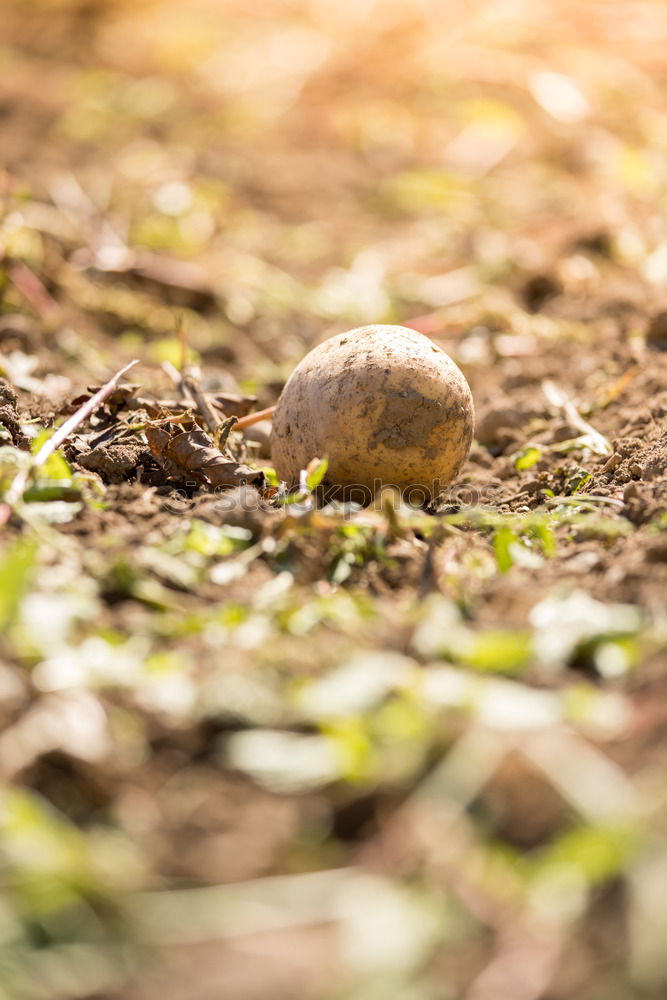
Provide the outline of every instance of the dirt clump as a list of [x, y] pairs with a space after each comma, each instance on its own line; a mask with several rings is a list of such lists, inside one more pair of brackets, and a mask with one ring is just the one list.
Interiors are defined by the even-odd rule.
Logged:
[[82, 468], [99, 474], [105, 483], [118, 484], [136, 476], [137, 467], [146, 451], [145, 445], [136, 441], [124, 441], [99, 445], [87, 452], [78, 456], [77, 461]]
[[5, 379], [0, 379], [0, 427], [4, 429], [13, 445], [23, 448], [27, 447], [27, 439], [22, 430], [17, 406], [18, 402], [16, 393], [10, 384]]

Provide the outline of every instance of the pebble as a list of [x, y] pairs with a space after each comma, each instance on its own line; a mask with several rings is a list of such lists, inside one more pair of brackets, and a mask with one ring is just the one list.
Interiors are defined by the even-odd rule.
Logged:
[[489, 410], [481, 416], [476, 425], [475, 436], [478, 442], [486, 447], [500, 444], [515, 429], [523, 422], [523, 416], [513, 407], [497, 407]]

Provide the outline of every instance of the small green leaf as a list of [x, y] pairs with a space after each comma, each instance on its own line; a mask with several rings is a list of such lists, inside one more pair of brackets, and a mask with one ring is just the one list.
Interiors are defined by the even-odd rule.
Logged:
[[[55, 451], [48, 458], [39, 468], [39, 477], [57, 481], [71, 483], [73, 472], [69, 464], [64, 457], [59, 451]], [[32, 455], [36, 455], [44, 444], [51, 438], [53, 432], [50, 430], [45, 430], [36, 436], [31, 445]]]
[[425, 212], [430, 210], [449, 208], [464, 196], [465, 183], [458, 177], [441, 169], [408, 170], [393, 176], [382, 186], [382, 192], [389, 202], [403, 211], [411, 213]]
[[536, 539], [540, 542], [543, 555], [547, 557], [551, 557], [555, 554], [556, 548], [556, 537], [551, 527], [544, 521], [535, 521], [531, 526], [531, 532]]
[[328, 469], [328, 460], [325, 456], [307, 476], [306, 481], [307, 488], [312, 492], [320, 485]]
[[501, 573], [507, 572], [513, 564], [514, 560], [512, 556], [511, 547], [517, 540], [517, 536], [509, 527], [501, 526], [496, 531], [493, 542], [497, 566]]
[[0, 563], [0, 631], [10, 625], [14, 618], [20, 604], [21, 599], [29, 583], [34, 566], [36, 553], [36, 546], [34, 542], [21, 539], [8, 550]]
[[309, 494], [301, 490], [294, 492], [278, 499], [281, 506], [288, 506], [301, 503], [308, 500]]
[[82, 498], [79, 490], [72, 486], [70, 481], [59, 482], [54, 480], [48, 483], [37, 483], [27, 488], [23, 495], [23, 501], [28, 502], [75, 501], [77, 501]]
[[72, 470], [65, 458], [57, 451], [50, 455], [46, 462], [40, 468], [40, 473], [43, 477], [60, 482], [71, 482], [72, 476]]
[[529, 664], [533, 652], [531, 632], [495, 629], [476, 634], [470, 647], [462, 657], [466, 664], [483, 671], [510, 673], [519, 672]]
[[567, 831], [550, 846], [539, 859], [536, 866], [538, 872], [543, 872], [552, 867], [568, 865], [578, 869], [588, 884], [599, 884], [612, 878], [625, 868], [639, 847], [639, 840], [636, 829], [620, 826], [583, 826]]
[[[159, 362], [169, 361], [180, 370], [182, 359], [182, 346], [180, 340], [176, 337], [167, 337], [153, 342], [149, 347], [148, 352], [152, 360]], [[188, 359], [189, 363], [197, 363], [200, 359], [199, 354], [191, 348], [188, 348]]]
[[518, 453], [514, 461], [514, 466], [517, 471], [521, 471], [530, 468], [538, 462], [542, 456], [542, 450], [535, 446], [529, 446]]
[[565, 484], [565, 491], [566, 495], [571, 495], [580, 491], [591, 479], [591, 474], [585, 470], [580, 468], [572, 471], [568, 477]]

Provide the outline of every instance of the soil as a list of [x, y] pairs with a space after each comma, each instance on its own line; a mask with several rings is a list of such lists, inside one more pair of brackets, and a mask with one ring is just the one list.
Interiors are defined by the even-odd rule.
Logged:
[[[0, 597], [0, 753], [6, 785], [32, 795], [78, 839], [81, 869], [58, 877], [74, 894], [40, 907], [20, 851], [7, 851], [13, 936], [0, 950], [15, 1000], [178, 1000], [387, 997], [387, 980], [428, 999], [660, 1000], [667, 986], [667, 967], [625, 930], [641, 864], [614, 841], [592, 875], [583, 862], [616, 818], [580, 809], [577, 761], [591, 788], [627, 783], [637, 798], [637, 840], [664, 852], [665, 682], [664, 608], [667, 595], [667, 372], [662, 205], [666, 15], [659, 3], [638, 8], [520, 3], [494, 18], [428, 4], [265, 4], [152, 2], [6, 2], [0, 15], [3, 148], [0, 337], [0, 483], [5, 496], [39, 432], [53, 429], [132, 357], [140, 362], [60, 449], [74, 478], [46, 470], [21, 508], [0, 505], [1, 558], [32, 538], [41, 559], [25, 587], [15, 567]], [[470, 384], [476, 412], [475, 441], [457, 480], [422, 512], [379, 504], [337, 520], [309, 497], [292, 509], [272, 477], [266, 437], [232, 431], [223, 451], [179, 376], [183, 361], [221, 419], [274, 405], [294, 365], [324, 338], [370, 322], [400, 323], [427, 335], [456, 361]], [[602, 721], [572, 714], [553, 726], [559, 753], [550, 772], [531, 736], [468, 719], [468, 699], [417, 715], [415, 694], [338, 717], [304, 715], [299, 693], [358, 655], [405, 658], [427, 678], [436, 667], [584, 705], [600, 697]], [[322, 913], [295, 920], [271, 896], [240, 906], [237, 929], [183, 933], [135, 926], [135, 915], [151, 894], [233, 887], [351, 869], [369, 879]], [[391, 906], [366, 900], [379, 885], [427, 899], [426, 911], [449, 909], [437, 932], [401, 967], [352, 947], [365, 922]], [[316, 736], [338, 740], [336, 774], [283, 786], [253, 744], [252, 767], [231, 756], [247, 736], [305, 739], [299, 760], [318, 765]], [[487, 662], [474, 638], [518, 644], [537, 632], [535, 609], [575, 594], [582, 603], [560, 629], [573, 643], [558, 661], [498, 652]], [[528, 880], [584, 829], [582, 880], [548, 910], [552, 883]], [[473, 763], [459, 804], [455, 764], [438, 795], [429, 783], [457, 749]], [[475, 788], [475, 774], [495, 752], [498, 766]], [[276, 771], [293, 750], [272, 744]], [[629, 609], [635, 623], [617, 635], [613, 626]], [[591, 633], [579, 621], [600, 614], [605, 623]]]

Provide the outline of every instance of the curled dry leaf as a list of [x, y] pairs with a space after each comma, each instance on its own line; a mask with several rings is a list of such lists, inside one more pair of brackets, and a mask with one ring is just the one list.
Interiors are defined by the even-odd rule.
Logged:
[[201, 430], [179, 432], [173, 435], [160, 427], [148, 427], [145, 433], [151, 452], [168, 474], [183, 476], [185, 474], [190, 475], [200, 482], [214, 487], [229, 488], [247, 484], [261, 487], [264, 482], [264, 476], [262, 472], [227, 458], [213, 446], [208, 436]]
[[[114, 412], [122, 408], [131, 409], [137, 408], [137, 393], [140, 388], [139, 383], [129, 383], [115, 387], [105, 400], [105, 407]], [[92, 397], [101, 390], [102, 386], [89, 386], [86, 392], [79, 395], [71, 400], [68, 405], [68, 411], [73, 412], [88, 401]], [[155, 403], [151, 400], [143, 400], [155, 409]]]
[[232, 393], [217, 392], [213, 396], [214, 402], [222, 409], [227, 416], [236, 416], [240, 418], [247, 416], [257, 404], [257, 397]]

